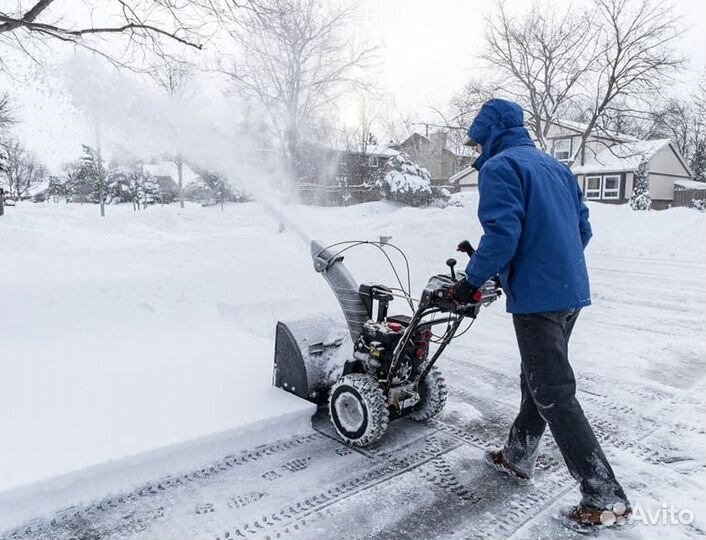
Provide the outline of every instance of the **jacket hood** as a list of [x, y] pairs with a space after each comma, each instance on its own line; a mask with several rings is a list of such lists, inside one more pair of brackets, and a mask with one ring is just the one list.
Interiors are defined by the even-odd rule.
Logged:
[[487, 160], [509, 147], [524, 145], [534, 145], [527, 130], [523, 126], [523, 115], [522, 108], [516, 103], [502, 99], [492, 99], [484, 103], [469, 129], [467, 133], [470, 138], [482, 145], [482, 153], [472, 165], [479, 171]]

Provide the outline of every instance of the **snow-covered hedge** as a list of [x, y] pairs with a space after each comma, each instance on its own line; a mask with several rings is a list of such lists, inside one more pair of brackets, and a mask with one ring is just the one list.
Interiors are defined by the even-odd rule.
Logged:
[[406, 205], [415, 206], [424, 206], [430, 204], [432, 197], [431, 177], [427, 170], [412, 161], [408, 155], [401, 153], [390, 158], [375, 178], [375, 186], [380, 190], [382, 197]]

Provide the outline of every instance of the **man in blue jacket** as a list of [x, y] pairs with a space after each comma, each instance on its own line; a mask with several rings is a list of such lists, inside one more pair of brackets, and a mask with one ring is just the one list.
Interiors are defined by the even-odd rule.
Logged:
[[521, 406], [504, 448], [487, 454], [486, 460], [491, 466], [523, 483], [531, 481], [541, 438], [548, 424], [572, 476], [580, 482], [582, 501], [569, 512], [568, 518], [582, 526], [605, 525], [606, 515], [628, 516], [631, 512], [630, 504], [603, 452], [576, 398], [575, 378], [568, 360], [568, 342], [581, 308], [590, 305], [589, 281], [583, 252], [592, 235], [586, 207], [576, 178], [566, 166], [536, 148], [523, 124], [523, 112], [518, 104], [500, 99], [492, 99], [485, 103], [469, 128], [467, 142], [481, 147], [481, 155], [473, 165], [479, 172], [479, 204], [478, 213], [484, 232], [478, 247], [466, 269], [466, 279], [457, 284], [454, 295], [460, 300], [470, 300], [490, 277], [498, 275], [507, 298], [507, 309], [512, 315], [521, 357]]

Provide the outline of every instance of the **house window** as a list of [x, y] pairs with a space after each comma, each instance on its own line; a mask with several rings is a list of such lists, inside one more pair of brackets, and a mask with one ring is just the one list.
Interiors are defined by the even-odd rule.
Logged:
[[600, 199], [601, 197], [602, 177], [598, 176], [590, 176], [586, 178], [585, 189], [585, 195], [587, 199]]
[[553, 156], [558, 160], [564, 162], [568, 162], [571, 157], [571, 150], [572, 142], [570, 138], [563, 139], [558, 139], [554, 141], [553, 152]]
[[370, 155], [368, 161], [368, 166], [371, 167], [377, 168], [379, 165], [378, 156]]
[[607, 175], [603, 177], [603, 182], [602, 199], [619, 199], [620, 185], [620, 175]]

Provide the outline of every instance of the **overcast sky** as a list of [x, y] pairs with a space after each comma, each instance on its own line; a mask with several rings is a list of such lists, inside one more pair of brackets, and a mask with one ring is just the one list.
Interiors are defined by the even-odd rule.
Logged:
[[[381, 62], [375, 77], [380, 88], [390, 95], [399, 109], [407, 116], [415, 120], [437, 120], [429, 106], [444, 107], [451, 97], [460, 90], [470, 77], [482, 77], [484, 72], [478, 55], [482, 48], [484, 19], [497, 8], [494, 1], [442, 0], [361, 0], [363, 20], [360, 24], [360, 37], [372, 43], [379, 43]], [[59, 90], [60, 68], [48, 75], [43, 74], [24, 56], [9, 58], [4, 54], [4, 60], [14, 62], [17, 79], [0, 78], [0, 87], [9, 91], [21, 106], [22, 125], [18, 127], [18, 135], [56, 171], [61, 162], [75, 158], [80, 151], [80, 144], [93, 136], [93, 130], [77, 116], [66, 95]], [[682, 88], [693, 88], [704, 68], [706, 61], [706, 0], [681, 0], [675, 8], [684, 15], [686, 29], [680, 43], [681, 50], [691, 58], [689, 68], [680, 76]], [[521, 0], [505, 0], [508, 13], [518, 14], [527, 9], [529, 2]], [[356, 105], [350, 103], [343, 111], [349, 123], [355, 121]], [[567, 9], [564, 2], [547, 2], [547, 9]], [[74, 0], [60, 0], [57, 4], [71, 5]], [[585, 5], [589, 0], [576, 0], [575, 6]]]
[[[428, 104], [443, 105], [473, 76], [483, 76], [482, 64], [477, 57], [483, 46], [482, 36], [485, 17], [493, 13], [496, 8], [495, 1], [438, 0], [433, 3], [425, 0], [366, 0], [367, 26], [372, 38], [381, 40], [384, 46], [381, 51], [384, 63], [380, 71], [380, 81], [390, 92], [404, 111], [425, 114]], [[697, 82], [706, 62], [706, 0], [681, 0], [674, 5], [677, 11], [683, 13], [686, 30], [680, 41], [681, 48], [692, 60], [688, 69], [680, 77], [691, 85]], [[505, 0], [506, 9], [511, 14], [519, 13], [529, 8], [530, 2], [523, 0]], [[554, 1], [545, 4], [562, 10], [567, 9], [568, 2]], [[588, 4], [588, 0], [575, 0], [572, 5], [578, 7]]]

